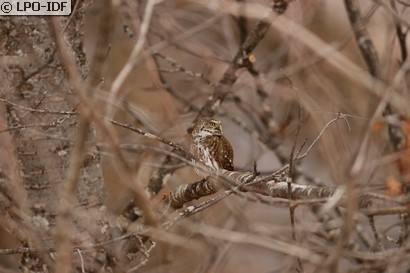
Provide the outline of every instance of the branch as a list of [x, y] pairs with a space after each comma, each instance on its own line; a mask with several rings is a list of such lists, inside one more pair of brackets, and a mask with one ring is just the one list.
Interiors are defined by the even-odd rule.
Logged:
[[148, 138], [154, 140], [161, 142], [171, 147], [176, 151], [180, 152], [185, 157], [191, 158], [191, 156], [186, 152], [184, 148], [183, 148], [179, 145], [169, 140], [163, 138], [151, 133], [147, 132], [144, 131], [134, 127], [132, 125], [119, 122], [115, 120], [109, 119], [108, 119], [111, 123], [117, 126], [131, 130], [136, 133], [143, 136]]
[[244, 42], [240, 47], [238, 51], [227, 69], [218, 84], [213, 94], [203, 106], [200, 111], [196, 119], [197, 119], [203, 116], [212, 116], [216, 114], [219, 107], [224, 99], [228, 95], [230, 88], [234, 84], [237, 79], [236, 73], [238, 69], [246, 67], [251, 66], [253, 62], [251, 56], [252, 52], [265, 36], [270, 26], [270, 22], [263, 19], [258, 22], [253, 30], [249, 32]]
[[36, 109], [28, 107], [27, 107], [14, 103], [3, 98], [0, 98], [0, 101], [8, 105], [15, 107], [31, 112], [45, 114], [67, 115], [77, 115], [78, 113], [74, 111], [54, 111], [46, 109]]
[[204, 196], [208, 196], [216, 193], [218, 188], [213, 179], [203, 179], [193, 183], [188, 184], [184, 184], [177, 187], [167, 196], [165, 203], [170, 205], [172, 208], [177, 209], [181, 208], [184, 204], [190, 201], [198, 199]]
[[141, 53], [144, 47], [149, 28], [150, 23], [155, 5], [157, 4], [157, 0], [148, 0], [145, 10], [144, 18], [141, 24], [140, 29], [140, 34], [136, 44], [135, 44], [133, 49], [127, 60], [126, 64], [124, 65], [119, 73], [113, 82], [112, 86], [110, 91], [109, 102], [106, 113], [108, 117], [112, 117], [113, 113], [113, 109], [112, 106], [115, 99], [119, 92], [121, 87], [128, 76], [133, 69], [135, 65], [137, 58]]
[[[404, 32], [402, 29], [401, 24], [399, 18], [395, 17], [394, 16], [395, 21], [397, 38], [398, 38], [401, 52], [402, 62], [403, 63], [405, 62], [408, 56], [408, 54], [406, 44], [406, 40], [407, 32]], [[394, 0], [390, 0], [390, 3], [392, 8], [394, 12], [392, 14], [397, 13], [396, 5]]]
[[369, 70], [371, 75], [377, 78], [380, 78], [380, 66], [379, 62], [374, 45], [369, 37], [364, 21], [360, 13], [358, 2], [355, 0], [344, 0], [345, 5], [352, 28], [355, 35], [356, 41], [359, 48], [364, 58]]

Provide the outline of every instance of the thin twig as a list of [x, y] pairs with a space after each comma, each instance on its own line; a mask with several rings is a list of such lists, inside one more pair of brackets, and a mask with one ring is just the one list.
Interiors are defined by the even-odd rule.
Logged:
[[296, 160], [299, 160], [305, 158], [310, 152], [310, 151], [316, 144], [322, 136], [327, 128], [333, 123], [342, 118], [345, 119], [344, 114], [339, 112], [337, 115], [337, 117], [329, 121], [322, 129], [319, 134], [309, 147], [307, 149], [304, 154], [301, 155], [296, 157]]
[[0, 101], [8, 105], [15, 107], [31, 112], [45, 114], [49, 114], [68, 115], [76, 115], [79, 113], [72, 110], [73, 111], [54, 111], [46, 109], [36, 109], [28, 107], [27, 107], [14, 103], [3, 98], [0, 98]]
[[183, 153], [183, 155], [187, 155], [187, 154], [186, 150], [179, 145], [171, 141], [158, 136], [152, 133], [146, 132], [140, 129], [134, 127], [130, 124], [122, 123], [118, 121], [110, 119], [106, 119], [108, 120], [113, 124], [120, 127], [125, 128], [137, 133], [150, 139], [152, 139], [163, 143], [173, 148], [177, 151]]
[[[144, 18], [141, 24], [139, 35], [139, 37], [126, 63], [122, 68], [118, 75], [113, 82], [110, 92], [109, 101], [110, 102], [113, 102], [125, 80], [134, 67], [138, 56], [140, 55], [144, 47], [145, 42], [155, 5], [157, 4], [157, 0], [148, 0], [145, 10]], [[109, 103], [107, 109], [106, 113], [107, 113], [106, 117], [112, 117], [113, 113], [113, 108]]]
[[355, 35], [357, 44], [365, 60], [371, 75], [377, 78], [380, 78], [380, 66], [379, 62], [374, 45], [369, 37], [365, 24], [360, 12], [357, 0], [344, 0], [345, 5], [351, 25]]
[[[406, 60], [408, 56], [407, 48], [406, 44], [406, 40], [407, 32], [405, 32], [402, 30], [401, 21], [396, 18], [395, 17], [396, 32], [399, 43], [400, 48], [401, 52], [401, 61], [403, 64]], [[392, 8], [394, 13], [397, 13], [397, 9], [395, 4], [395, 0], [390, 0], [390, 4]]]
[[80, 258], [81, 262], [81, 272], [84, 273], [85, 273], [84, 260], [80, 249], [77, 248], [76, 250]]
[[[293, 183], [295, 158], [294, 155], [296, 146], [296, 142], [298, 138], [300, 131], [302, 127], [302, 116], [301, 112], [302, 112], [300, 104], [298, 106], [298, 125], [291, 151], [289, 161], [289, 168], [287, 180], [289, 197], [292, 201], [294, 198], [292, 193], [292, 189], [291, 184]], [[295, 213], [296, 207], [290, 205], [289, 210], [292, 233], [292, 238], [295, 242], [296, 243], [297, 241], [295, 223]], [[298, 266], [297, 269], [298, 272], [304, 272], [302, 262], [300, 257], [297, 257]]]

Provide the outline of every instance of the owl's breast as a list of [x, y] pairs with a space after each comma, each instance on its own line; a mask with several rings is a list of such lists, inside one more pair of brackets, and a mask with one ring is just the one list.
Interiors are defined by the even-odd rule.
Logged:
[[233, 169], [233, 151], [231, 146], [228, 140], [224, 136], [216, 135], [215, 136], [211, 136], [196, 138], [191, 148], [192, 153], [194, 154], [197, 159], [213, 170], [224, 169], [232, 171]]

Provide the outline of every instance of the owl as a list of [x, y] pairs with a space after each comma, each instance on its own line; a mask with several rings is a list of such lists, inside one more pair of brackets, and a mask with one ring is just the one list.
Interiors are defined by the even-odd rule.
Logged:
[[[220, 121], [214, 117], [202, 117], [195, 122], [192, 132], [192, 138], [191, 151], [196, 158], [212, 170], [216, 171], [222, 169], [233, 171], [233, 150], [230, 143], [223, 135], [222, 126]], [[202, 172], [196, 169], [196, 172], [201, 176], [203, 176]]]

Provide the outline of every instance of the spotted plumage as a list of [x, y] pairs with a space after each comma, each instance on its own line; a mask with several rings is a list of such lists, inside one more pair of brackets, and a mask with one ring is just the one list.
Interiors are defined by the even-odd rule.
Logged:
[[[216, 171], [222, 169], [233, 171], [233, 150], [231, 145], [227, 139], [223, 135], [222, 126], [220, 121], [213, 117], [201, 117], [194, 125], [192, 133], [192, 141], [191, 150], [195, 157], [211, 169]], [[202, 173], [196, 169], [197, 173], [203, 177]]]

